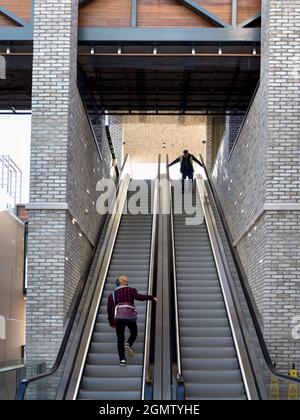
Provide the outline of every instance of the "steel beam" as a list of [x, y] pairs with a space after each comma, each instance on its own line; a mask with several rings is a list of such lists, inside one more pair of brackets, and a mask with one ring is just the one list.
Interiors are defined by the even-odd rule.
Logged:
[[261, 12], [258, 12], [257, 14], [246, 20], [239, 25], [240, 28], [245, 28], [250, 24], [261, 18]]
[[233, 43], [242, 44], [247, 43], [260, 42], [261, 38], [261, 28], [193, 28], [189, 29], [175, 28], [164, 29], [140, 28], [79, 28], [79, 29], [79, 42], [118, 43], [154, 43], [189, 43], [191, 42], [200, 44], [217, 43]]
[[94, 0], [79, 0], [79, 8], [81, 8], [88, 4], [92, 1]]
[[237, 11], [238, 3], [237, 1], [239, 0], [232, 0], [232, 26], [235, 27], [237, 26]]
[[7, 18], [12, 22], [16, 24], [21, 27], [25, 27], [29, 26], [28, 22], [25, 21], [4, 7], [2, 6], [0, 6], [0, 14]]
[[136, 27], [137, 25], [137, 0], [132, 0], [132, 4], [131, 21], [131, 27]]
[[0, 27], [0, 41], [27, 41], [32, 42], [33, 40], [33, 27], [29, 25], [25, 26], [27, 27]]
[[196, 1], [192, 0], [176, 0], [177, 2], [193, 11], [194, 12], [204, 18], [218, 27], [226, 28], [231, 26], [229, 25], [217, 16], [208, 10], [197, 3]]

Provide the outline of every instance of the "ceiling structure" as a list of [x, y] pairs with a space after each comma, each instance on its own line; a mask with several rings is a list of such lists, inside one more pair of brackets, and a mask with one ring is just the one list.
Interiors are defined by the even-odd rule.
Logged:
[[[78, 77], [81, 91], [91, 116], [107, 112], [127, 114], [142, 113], [219, 114], [230, 113], [245, 113], [259, 79], [260, 67], [260, 0], [166, 0], [80, 0], [79, 21]], [[0, 110], [31, 110], [32, 42], [33, 37], [31, 0], [24, 0], [21, 10], [17, 6], [18, 2], [14, 0], [2, 0], [0, 8], [0, 54], [5, 57], [7, 64], [7, 80], [0, 80]]]

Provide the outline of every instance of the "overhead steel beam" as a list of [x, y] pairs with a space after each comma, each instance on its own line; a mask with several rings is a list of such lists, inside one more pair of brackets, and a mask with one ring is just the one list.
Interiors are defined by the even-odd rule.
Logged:
[[232, 0], [232, 22], [231, 22], [233, 27], [236, 27], [237, 25], [237, 16], [238, 4], [238, 0]]
[[25, 21], [4, 7], [2, 6], [0, 6], [0, 15], [2, 15], [7, 18], [12, 22], [16, 24], [21, 27], [25, 27], [29, 26], [28, 22]]
[[240, 44], [256, 42], [260, 42], [261, 38], [261, 28], [193, 28], [189, 29], [175, 28], [162, 29], [140, 28], [85, 28], [81, 27], [79, 30], [79, 42], [119, 43], [151, 43], [155, 42], [160, 43], [183, 43], [192, 42], [201, 44], [214, 43], [235, 43]]
[[212, 23], [218, 27], [221, 27], [226, 28], [231, 26], [229, 25], [217, 16], [205, 8], [200, 5], [195, 1], [191, 0], [176, 0], [177, 2], [193, 11], [194, 12]]
[[93, 1], [94, 0], [79, 0], [79, 8], [83, 7]]
[[33, 27], [29, 25], [25, 27], [1, 27], [0, 30], [0, 41], [12, 41], [10, 42], [19, 41], [23, 41], [32, 42], [33, 40]]
[[250, 24], [261, 18], [261, 12], [258, 12], [257, 14], [246, 20], [240, 24], [239, 23], [239, 27], [244, 28], [248, 26]]
[[137, 0], [130, 0], [132, 1], [132, 5], [131, 20], [131, 27], [136, 27], [137, 25]]

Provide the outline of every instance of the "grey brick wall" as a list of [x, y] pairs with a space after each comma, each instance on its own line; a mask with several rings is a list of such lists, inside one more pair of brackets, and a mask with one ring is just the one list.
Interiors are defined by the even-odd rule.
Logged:
[[226, 123], [225, 125], [226, 120], [224, 116], [208, 116], [207, 119], [206, 147], [205, 159], [206, 161], [206, 166], [209, 172], [211, 172], [213, 168], [218, 151], [218, 150], [226, 129]]
[[35, 11], [33, 78], [32, 135], [30, 213], [28, 251], [29, 266], [28, 271], [27, 354], [28, 361], [45, 360], [50, 366], [56, 357], [64, 332], [66, 316], [80, 277], [85, 276], [99, 232], [101, 217], [97, 214], [95, 205], [97, 200], [96, 185], [99, 179], [110, 172], [110, 162], [102, 161], [76, 85], [78, 0], [35, 0]]
[[213, 178], [221, 200], [238, 250], [264, 321], [265, 335], [273, 357], [281, 369], [287, 370], [294, 361], [300, 368], [300, 350], [299, 341], [292, 338], [292, 325], [300, 306], [300, 292], [299, 285], [300, 271], [299, 254], [300, 240], [299, 217], [299, 175], [300, 152], [299, 144], [300, 136], [300, 99], [299, 95], [300, 79], [300, 55], [299, 51], [300, 7], [300, 0], [263, 0], [262, 62], [260, 86], [244, 126], [230, 158], [228, 158], [229, 136], [225, 136], [213, 172]]
[[113, 115], [115, 116], [110, 116], [110, 129], [114, 150], [116, 155], [117, 163], [120, 167], [122, 166], [123, 158], [123, 148], [124, 134], [123, 117], [121, 116]]
[[230, 154], [232, 150], [239, 132], [245, 117], [246, 116], [240, 115], [236, 115], [238, 116], [232, 115], [228, 115], [226, 118], [226, 124], [229, 137], [229, 152]]

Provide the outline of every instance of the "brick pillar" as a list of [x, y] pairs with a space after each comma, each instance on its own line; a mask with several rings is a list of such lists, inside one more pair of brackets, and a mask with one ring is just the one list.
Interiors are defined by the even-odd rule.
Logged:
[[266, 168], [267, 172], [266, 195], [265, 199], [267, 208], [266, 215], [268, 258], [266, 262], [267, 268], [265, 275], [265, 332], [272, 351], [279, 363], [283, 361], [297, 362], [300, 369], [300, 342], [291, 336], [297, 317], [300, 313], [300, 196], [299, 174], [300, 170], [300, 98], [299, 94], [300, 86], [300, 44], [299, 40], [300, 24], [300, 0], [263, 0], [263, 21], [264, 29], [263, 60], [264, 82], [267, 86], [267, 147]]
[[35, 0], [34, 56], [33, 61], [31, 170], [30, 213], [28, 251], [28, 301], [27, 324], [27, 355], [29, 362], [45, 360], [50, 366], [54, 360], [63, 336], [68, 310], [80, 278], [85, 276], [92, 252], [96, 244], [102, 218], [97, 214], [95, 206], [97, 199], [96, 184], [103, 174], [104, 163], [101, 159], [76, 84], [77, 62], [78, 0]]
[[279, 368], [287, 371], [294, 361], [300, 369], [300, 347], [299, 342], [294, 335], [300, 304], [300, 290], [299, 286], [300, 270], [299, 258], [300, 240], [300, 185], [299, 181], [300, 161], [299, 141], [300, 137], [300, 99], [299, 95], [300, 81], [300, 46], [299, 41], [300, 19], [300, 0], [262, 0], [262, 54], [260, 86], [231, 157], [226, 156], [229, 146], [229, 136], [225, 137], [214, 167], [213, 176], [223, 207], [255, 297], [263, 317], [265, 334], [271, 353]]

